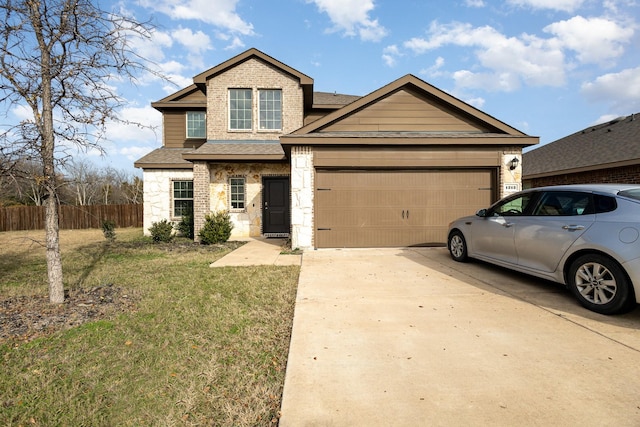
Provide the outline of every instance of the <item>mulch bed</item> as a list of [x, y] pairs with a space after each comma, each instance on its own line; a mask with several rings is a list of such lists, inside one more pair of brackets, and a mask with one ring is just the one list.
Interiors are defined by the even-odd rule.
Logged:
[[19, 342], [27, 342], [39, 337], [49, 335], [55, 332], [75, 327], [84, 323], [107, 318], [119, 312], [130, 312], [135, 310], [135, 298], [122, 288], [111, 284], [107, 284], [87, 289], [77, 289], [67, 290], [64, 304], [50, 304], [48, 295], [26, 296], [19, 296], [0, 300], [0, 344], [10, 341]]

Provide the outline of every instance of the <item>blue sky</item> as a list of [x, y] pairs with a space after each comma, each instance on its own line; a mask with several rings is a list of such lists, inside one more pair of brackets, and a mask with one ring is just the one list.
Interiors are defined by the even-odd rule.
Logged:
[[[256, 48], [313, 78], [315, 90], [356, 95], [365, 95], [407, 74], [412, 74], [530, 135], [539, 136], [542, 145], [594, 124], [640, 111], [640, 2], [633, 0], [223, 0], [137, 0], [119, 2], [115, 5], [141, 21], [150, 19], [158, 26], [150, 42], [136, 43], [136, 51], [154, 61], [177, 87], [144, 75], [135, 87], [123, 86], [119, 88], [129, 103], [122, 116], [160, 127], [162, 116], [148, 105], [192, 83], [192, 77], [252, 47]], [[109, 130], [110, 140], [104, 144], [108, 155], [102, 158], [88, 154], [94, 163], [141, 174], [132, 167], [134, 161], [162, 144], [161, 133], [113, 124]]]

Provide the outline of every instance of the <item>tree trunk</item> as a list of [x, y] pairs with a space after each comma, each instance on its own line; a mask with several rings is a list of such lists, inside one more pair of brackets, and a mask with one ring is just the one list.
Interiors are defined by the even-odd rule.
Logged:
[[55, 197], [49, 196], [46, 200], [45, 207], [46, 257], [48, 270], [49, 296], [50, 303], [55, 304], [62, 304], [65, 300], [61, 257], [59, 241], [59, 214], [57, 201]]

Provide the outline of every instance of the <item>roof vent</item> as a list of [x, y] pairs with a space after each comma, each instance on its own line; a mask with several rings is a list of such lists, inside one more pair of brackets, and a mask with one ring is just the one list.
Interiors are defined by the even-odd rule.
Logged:
[[615, 124], [624, 120], [626, 118], [622, 116], [621, 116], [619, 117], [618, 117], [612, 120], [609, 124]]

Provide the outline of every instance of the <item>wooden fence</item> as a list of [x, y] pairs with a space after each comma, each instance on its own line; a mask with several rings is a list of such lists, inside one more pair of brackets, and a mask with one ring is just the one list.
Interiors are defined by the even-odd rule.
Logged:
[[[59, 223], [60, 229], [81, 229], [96, 228], [101, 229], [103, 220], [113, 220], [117, 227], [143, 227], [143, 204], [128, 204], [126, 205], [93, 205], [83, 206], [61, 205]], [[0, 231], [31, 230], [37, 230], [44, 229], [45, 206], [15, 206], [6, 208], [0, 208]]]

